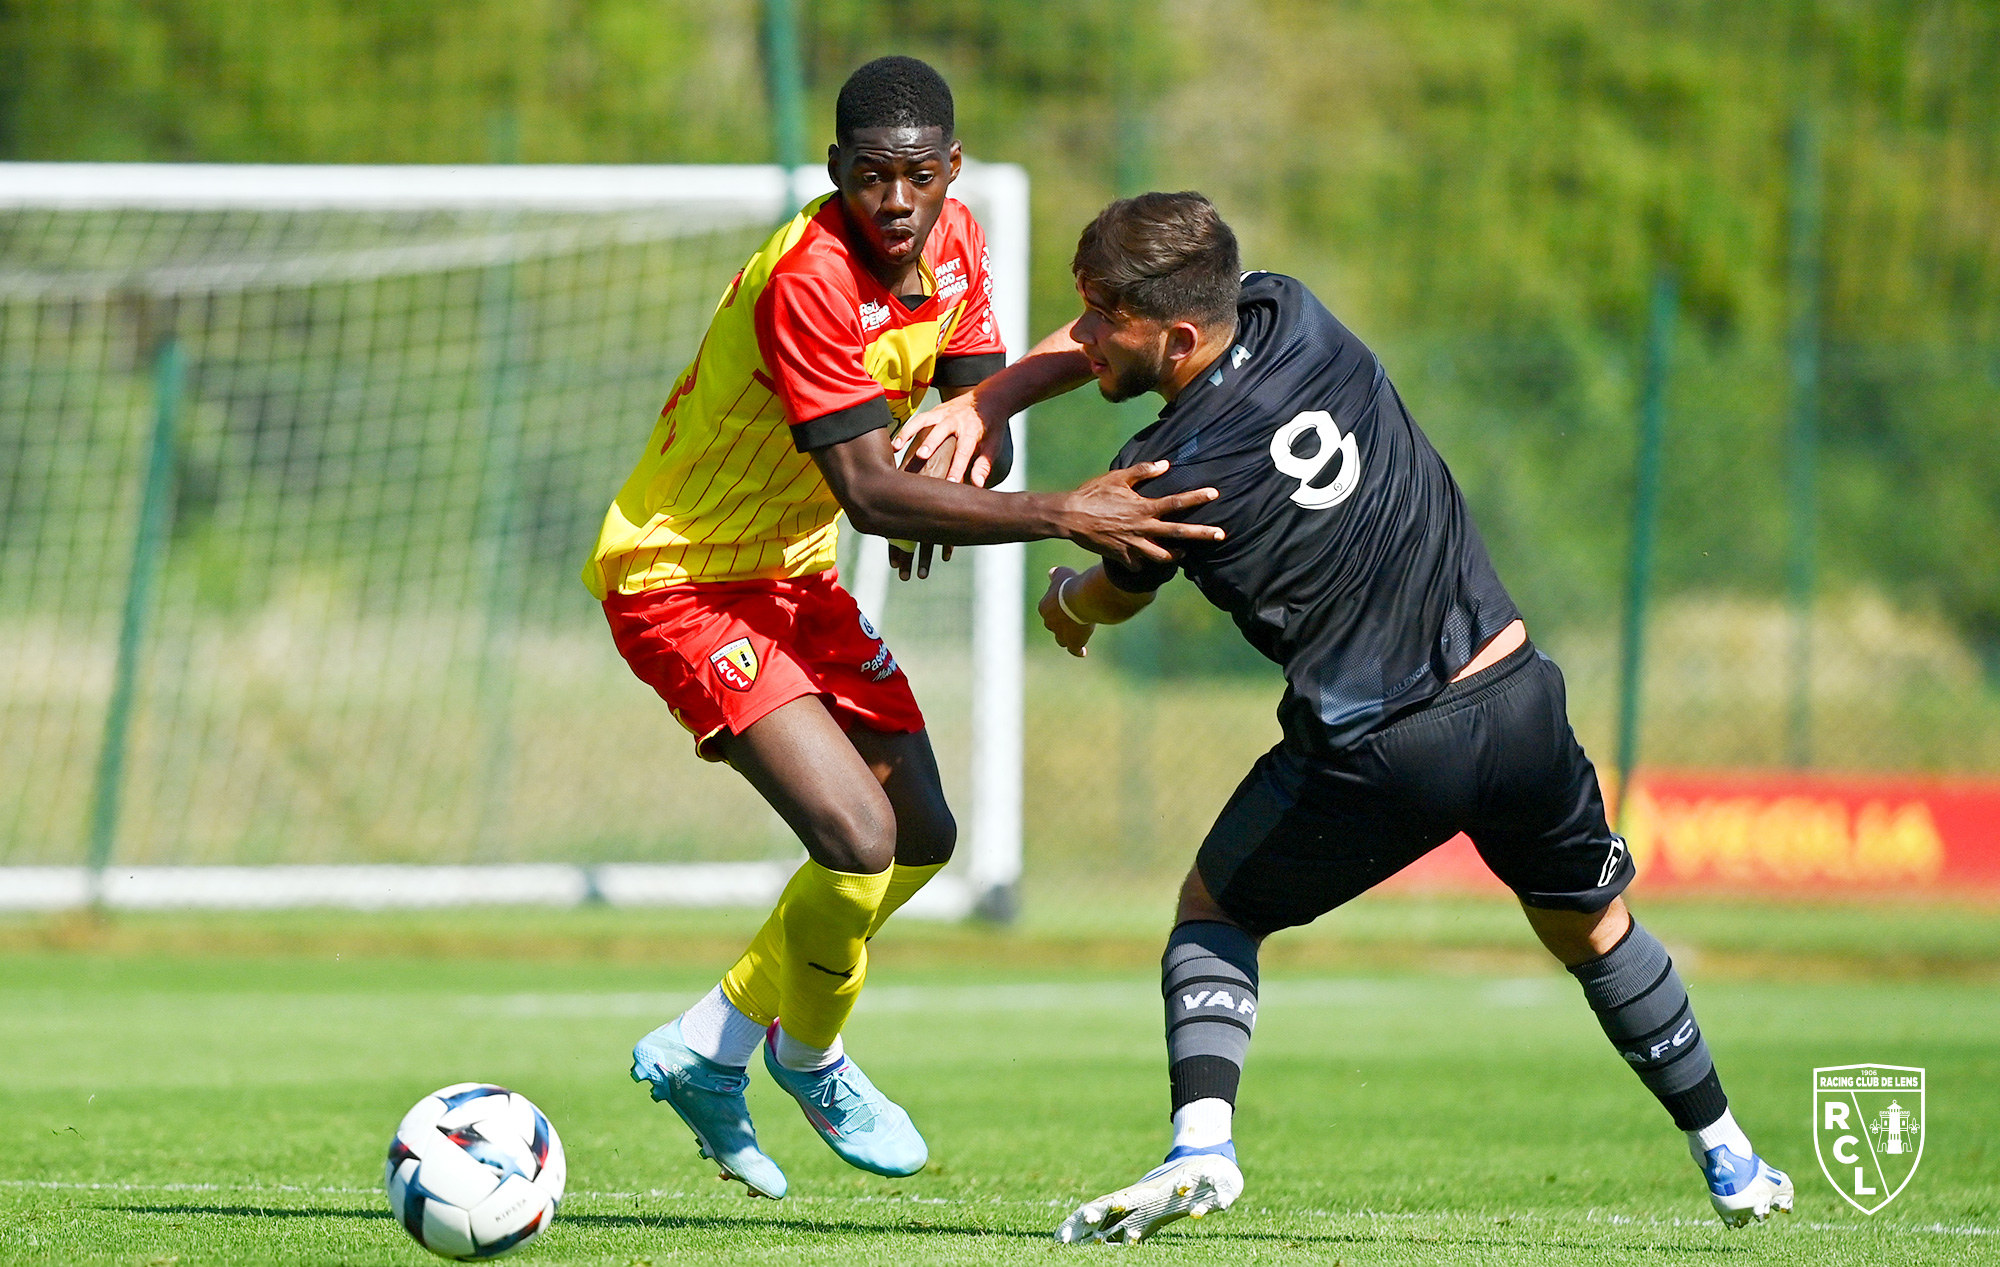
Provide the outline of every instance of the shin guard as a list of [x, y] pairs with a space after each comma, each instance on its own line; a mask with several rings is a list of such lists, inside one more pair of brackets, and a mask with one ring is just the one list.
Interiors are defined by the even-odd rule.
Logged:
[[1609, 1040], [1684, 1131], [1700, 1130], [1719, 1118], [1728, 1105], [1685, 989], [1664, 946], [1634, 920], [1619, 944], [1602, 956], [1568, 968], [1578, 981]]
[[1193, 920], [1175, 927], [1161, 962], [1173, 1111], [1197, 1100], [1214, 1098], [1233, 1104], [1257, 1016], [1257, 946], [1249, 934], [1231, 924]]
[[780, 911], [774, 910], [743, 953], [722, 979], [721, 988], [730, 1003], [761, 1027], [768, 1027], [778, 1016], [780, 1001], [779, 969], [784, 957], [784, 929]]
[[830, 1048], [842, 1029], [865, 980], [867, 965], [866, 936], [890, 879], [888, 870], [874, 874], [834, 872], [809, 859], [797, 872], [780, 899], [777, 912], [784, 930], [784, 957], [778, 971], [780, 1001], [779, 1020], [785, 1030], [810, 1047]]
[[726, 997], [744, 1014], [764, 1025], [781, 1018], [787, 1031], [813, 1047], [830, 1047], [852, 1009], [866, 975], [866, 937], [891, 879], [888, 871], [872, 875], [834, 872], [808, 859], [791, 878], [767, 922], [720, 984]]
[[868, 939], [872, 939], [892, 915], [935, 877], [945, 867], [943, 863], [913, 866], [896, 863], [891, 866], [889, 882], [867, 932]]
[[[782, 908], [774, 911], [721, 983], [725, 996], [741, 1012], [766, 1028], [780, 1013], [780, 966], [784, 959], [785, 934]], [[943, 869], [943, 864], [912, 866], [894, 864], [889, 873], [888, 882], [865, 934], [871, 940], [889, 918]]]

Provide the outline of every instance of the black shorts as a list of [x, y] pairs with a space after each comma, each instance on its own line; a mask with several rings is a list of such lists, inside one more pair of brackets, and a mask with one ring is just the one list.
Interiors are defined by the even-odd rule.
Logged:
[[1488, 867], [1529, 906], [1580, 911], [1599, 910], [1624, 890], [1635, 874], [1628, 850], [1608, 826], [1598, 781], [1569, 724], [1561, 670], [1529, 644], [1343, 750], [1314, 752], [1293, 736], [1261, 757], [1227, 804], [1200, 849], [1196, 865], [1209, 892], [1232, 919], [1256, 935], [1310, 922], [1383, 881], [1461, 831], [1471, 838]]

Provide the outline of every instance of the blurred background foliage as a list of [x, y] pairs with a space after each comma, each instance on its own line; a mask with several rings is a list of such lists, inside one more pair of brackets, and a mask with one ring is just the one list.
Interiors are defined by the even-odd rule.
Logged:
[[[1489, 544], [1538, 636], [1569, 664], [1587, 742], [1609, 734], [1617, 607], [1624, 584], [1648, 289], [1661, 269], [1675, 276], [1683, 302], [1667, 396], [1657, 651], [1647, 681], [1678, 701], [1648, 721], [1648, 752], [1681, 765], [1781, 760], [1786, 431], [1795, 404], [1786, 341], [1802, 309], [1794, 278], [1792, 129], [1805, 119], [1823, 156], [1822, 228], [1804, 247], [1818, 271], [1819, 418], [1816, 628], [1833, 655], [1815, 668], [1822, 764], [1992, 769], [2000, 758], [2000, 153], [2000, 8], [1980, 0], [1269, 0], [1225, 6], [1130, 0], [824, 0], [800, 5], [811, 136], [826, 135], [838, 85], [861, 60], [890, 51], [927, 57], [953, 82], [968, 153], [1025, 164], [1034, 178], [1034, 326], [1037, 334], [1074, 313], [1066, 262], [1078, 228], [1111, 196], [1148, 187], [1199, 188], [1214, 196], [1244, 238], [1246, 265], [1296, 273], [1372, 345], [1467, 489]], [[742, 0], [268, 0], [14, 0], [0, 7], [0, 155], [8, 158], [356, 162], [744, 162], [772, 158], [759, 5]], [[1256, 659], [1189, 586], [1174, 586], [1162, 612], [1105, 640], [1118, 662], [1144, 676], [1250, 672]], [[1078, 393], [1036, 411], [1032, 436], [1034, 482], [1059, 487], [1092, 475], [1152, 410]], [[1719, 746], [1685, 709], [1746, 707], [1770, 683], [1771, 704]], [[1848, 689], [1893, 702], [1843, 714], [1836, 697]], [[1067, 547], [1044, 546], [1041, 561], [1074, 561]]]

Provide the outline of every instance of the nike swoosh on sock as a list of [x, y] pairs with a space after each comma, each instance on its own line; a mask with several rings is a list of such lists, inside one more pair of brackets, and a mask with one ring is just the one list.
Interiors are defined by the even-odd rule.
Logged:
[[843, 979], [850, 979], [854, 973], [852, 968], [843, 971], [829, 968], [812, 961], [808, 961], [808, 966], [824, 973]]

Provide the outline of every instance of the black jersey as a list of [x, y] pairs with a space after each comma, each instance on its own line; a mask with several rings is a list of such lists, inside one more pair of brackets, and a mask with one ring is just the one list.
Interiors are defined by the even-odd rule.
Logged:
[[1151, 497], [1212, 485], [1221, 497], [1178, 518], [1222, 526], [1227, 540], [1188, 546], [1180, 562], [1134, 572], [1106, 562], [1112, 583], [1134, 593], [1157, 589], [1182, 568], [1212, 603], [1230, 614], [1252, 646], [1284, 667], [1289, 687], [1279, 713], [1288, 735], [1316, 747], [1348, 747], [1390, 716], [1431, 698], [1519, 613], [1496, 574], [1456, 484], [1442, 460], [1409, 415], [1376, 356], [1295, 278], [1252, 272], [1244, 276], [1234, 345], [1121, 449], [1116, 466], [1169, 458], [1170, 471], [1141, 487]]

